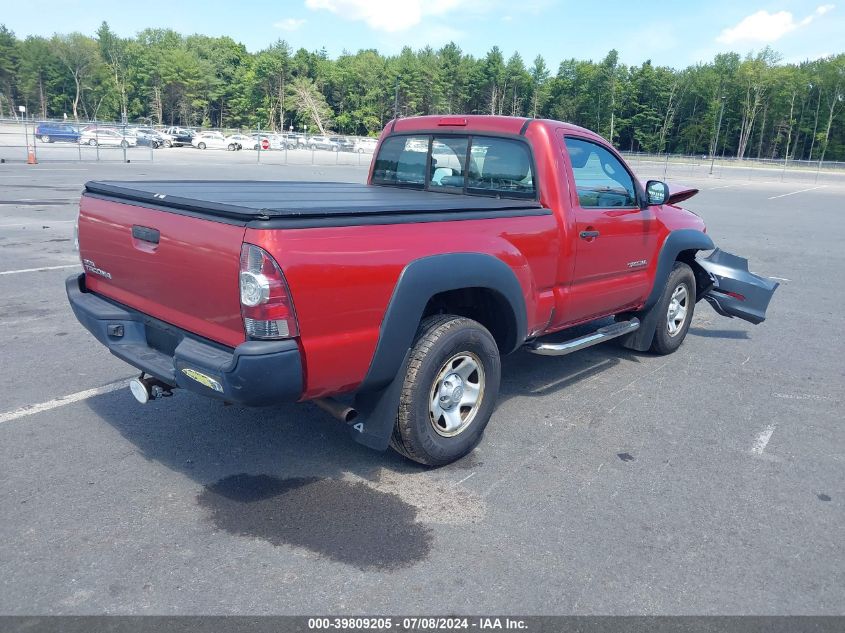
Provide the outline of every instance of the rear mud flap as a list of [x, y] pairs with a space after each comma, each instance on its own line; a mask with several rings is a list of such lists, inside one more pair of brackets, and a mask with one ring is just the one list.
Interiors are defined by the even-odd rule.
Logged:
[[749, 272], [747, 259], [723, 251], [717, 248], [707, 257], [696, 258], [696, 262], [710, 275], [713, 285], [702, 297], [721, 315], [731, 318], [736, 317], [754, 324], [762, 323], [766, 317], [766, 310], [779, 283]]

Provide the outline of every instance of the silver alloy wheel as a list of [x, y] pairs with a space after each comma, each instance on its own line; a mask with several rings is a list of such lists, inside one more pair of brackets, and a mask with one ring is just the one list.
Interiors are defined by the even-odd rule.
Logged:
[[676, 336], [682, 329], [687, 318], [689, 293], [685, 284], [678, 284], [672, 294], [667, 312], [667, 322], [668, 332], [670, 336]]
[[472, 352], [460, 352], [449, 359], [441, 368], [431, 388], [429, 402], [430, 421], [435, 431], [443, 437], [453, 437], [464, 431], [472, 422], [476, 416], [484, 397], [485, 375], [481, 360]]

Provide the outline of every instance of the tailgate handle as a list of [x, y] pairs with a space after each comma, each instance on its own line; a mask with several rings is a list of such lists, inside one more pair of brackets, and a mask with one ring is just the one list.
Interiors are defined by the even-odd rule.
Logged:
[[141, 226], [137, 225], [133, 225], [132, 230], [132, 236], [137, 239], [154, 244], [158, 244], [160, 240], [160, 231], [156, 229]]

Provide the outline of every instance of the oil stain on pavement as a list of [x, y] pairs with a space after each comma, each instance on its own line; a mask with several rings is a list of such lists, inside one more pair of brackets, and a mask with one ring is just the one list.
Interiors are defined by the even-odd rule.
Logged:
[[361, 482], [314, 478], [297, 478], [281, 479], [265, 475], [236, 474], [209, 485], [198, 496], [199, 503], [209, 514], [210, 520], [220, 529], [238, 536], [261, 538], [277, 546], [286, 545], [301, 547], [340, 562], [364, 569], [391, 570], [410, 566], [426, 558], [431, 548], [432, 534], [430, 529], [416, 520], [417, 509], [396, 495], [379, 491]]

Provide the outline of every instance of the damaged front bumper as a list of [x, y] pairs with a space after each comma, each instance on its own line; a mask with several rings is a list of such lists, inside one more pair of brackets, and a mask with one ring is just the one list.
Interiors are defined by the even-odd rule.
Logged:
[[703, 294], [703, 298], [720, 314], [729, 318], [736, 317], [754, 324], [759, 324], [765, 320], [767, 307], [779, 283], [749, 272], [747, 259], [723, 251], [717, 248], [706, 257], [696, 258], [696, 261], [709, 276], [713, 285]]

